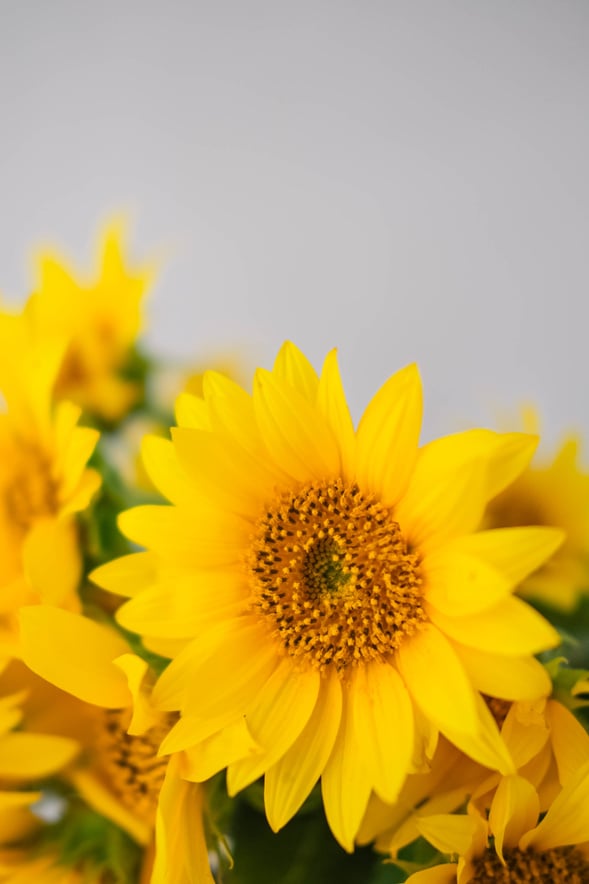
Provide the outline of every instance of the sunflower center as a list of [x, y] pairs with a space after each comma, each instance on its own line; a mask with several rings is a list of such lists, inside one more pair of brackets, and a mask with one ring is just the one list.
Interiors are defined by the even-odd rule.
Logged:
[[505, 866], [494, 851], [489, 850], [474, 861], [474, 875], [470, 880], [475, 884], [547, 884], [583, 884], [589, 880], [589, 863], [580, 851], [572, 847], [565, 847], [541, 852], [515, 849], [504, 851]]
[[99, 750], [103, 772], [110, 786], [123, 805], [147, 822], [153, 822], [159, 795], [166, 771], [167, 759], [157, 755], [159, 746], [170, 727], [170, 722], [166, 719], [142, 735], [132, 736], [127, 733], [130, 716], [129, 710], [105, 710], [104, 724], [102, 732], [99, 737]]
[[54, 514], [58, 508], [58, 485], [52, 476], [49, 461], [36, 447], [23, 443], [17, 455], [17, 461], [14, 465], [10, 478], [3, 491], [4, 505], [11, 522], [26, 531], [36, 519]]
[[512, 706], [512, 702], [504, 699], [484, 695], [485, 701], [499, 728], [501, 728]]
[[89, 380], [90, 376], [90, 372], [83, 353], [80, 348], [72, 344], [66, 352], [61, 367], [56, 383], [56, 391], [62, 396]]
[[321, 669], [333, 665], [340, 673], [350, 666], [386, 657], [426, 622], [422, 596], [419, 557], [410, 551], [391, 510], [353, 486], [336, 480], [305, 486], [297, 492], [284, 494], [276, 500], [259, 522], [248, 561], [251, 578], [253, 606], [267, 618], [285, 650]]

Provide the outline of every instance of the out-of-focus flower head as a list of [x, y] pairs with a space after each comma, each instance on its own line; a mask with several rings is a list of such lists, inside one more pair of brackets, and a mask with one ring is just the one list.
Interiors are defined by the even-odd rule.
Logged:
[[[580, 464], [581, 441], [576, 435], [568, 436], [551, 460], [539, 455], [516, 481], [490, 502], [485, 519], [489, 527], [532, 525], [556, 526], [565, 532], [565, 542], [546, 563], [527, 577], [519, 589], [520, 593], [539, 600], [566, 611], [573, 609], [581, 593], [589, 591], [589, 474]], [[527, 409], [524, 416], [524, 425], [529, 429], [538, 427], [538, 417], [532, 409]]]
[[124, 252], [124, 223], [114, 220], [104, 230], [99, 244], [96, 276], [92, 279], [84, 279], [69, 270], [63, 260], [52, 252], [46, 251], [36, 257], [36, 293], [38, 301], [39, 320], [48, 335], [55, 334], [62, 336], [68, 341], [56, 382], [55, 393], [57, 397], [74, 401], [88, 414], [107, 422], [118, 421], [142, 398], [141, 361], [136, 352], [137, 337], [143, 326], [143, 298], [154, 277], [153, 267], [128, 268]]
[[[187, 863], [198, 863], [200, 877], [193, 879], [212, 884], [203, 829], [202, 789], [199, 785], [185, 781], [180, 777], [181, 759], [158, 756], [159, 746], [176, 717], [155, 710], [149, 697], [153, 679], [147, 663], [133, 653], [124, 638], [111, 627], [76, 614], [49, 606], [22, 607], [20, 614], [22, 656], [28, 667], [38, 676], [36, 714], [32, 714], [36, 726], [52, 733], [67, 734], [79, 740], [80, 758], [61, 773], [89, 806], [124, 830], [139, 844], [147, 849], [157, 839], [152, 884], [184, 880], [181, 871]], [[61, 706], [61, 714], [55, 714], [55, 705]], [[19, 675], [27, 682], [26, 672]]]
[[13, 616], [19, 605], [41, 601], [72, 608], [79, 607], [77, 591], [82, 569], [82, 554], [76, 514], [87, 506], [100, 484], [100, 474], [86, 466], [98, 439], [97, 430], [78, 426], [80, 408], [68, 402], [52, 403], [52, 391], [65, 346], [64, 337], [46, 334], [39, 320], [36, 299], [30, 299], [21, 315], [0, 314], [0, 391], [6, 408], [0, 417], [0, 641], [10, 643], [15, 638]]

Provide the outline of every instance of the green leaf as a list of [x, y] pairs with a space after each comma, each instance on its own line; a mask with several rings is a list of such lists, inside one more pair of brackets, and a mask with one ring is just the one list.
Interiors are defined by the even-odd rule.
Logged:
[[233, 848], [234, 868], [222, 873], [221, 884], [309, 884], [326, 884], [331, 881], [340, 884], [397, 884], [404, 880], [404, 874], [392, 865], [384, 867], [382, 859], [369, 848], [359, 848], [352, 854], [346, 853], [333, 838], [322, 813], [310, 813], [296, 817], [277, 834], [271, 831], [263, 815], [246, 802], [239, 800], [233, 821], [231, 837]]

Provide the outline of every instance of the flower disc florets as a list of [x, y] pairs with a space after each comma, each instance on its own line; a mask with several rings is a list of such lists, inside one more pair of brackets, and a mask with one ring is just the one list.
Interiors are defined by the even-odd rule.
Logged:
[[165, 775], [168, 759], [157, 754], [160, 743], [170, 727], [170, 721], [164, 718], [160, 724], [141, 735], [131, 735], [127, 733], [130, 715], [128, 708], [120, 710], [105, 710], [103, 731], [99, 736], [99, 747], [104, 773], [112, 788], [122, 803], [147, 822], [152, 823], [155, 816], [158, 799]]
[[297, 491], [285, 493], [272, 504], [260, 521], [250, 554], [249, 565], [253, 590], [253, 606], [268, 618], [285, 650], [294, 657], [303, 657], [321, 669], [332, 664], [339, 672], [356, 663], [385, 658], [407, 637], [415, 633], [425, 621], [418, 556], [410, 551], [391, 510], [372, 497], [362, 493], [357, 485], [347, 485], [338, 480], [305, 485]]
[[540, 852], [529, 850], [512, 849], [504, 852], [505, 865], [494, 851], [489, 850], [475, 861], [474, 876], [470, 879], [473, 884], [535, 884], [546, 882], [553, 884], [582, 884], [589, 881], [589, 864], [581, 852], [572, 847], [562, 847]]

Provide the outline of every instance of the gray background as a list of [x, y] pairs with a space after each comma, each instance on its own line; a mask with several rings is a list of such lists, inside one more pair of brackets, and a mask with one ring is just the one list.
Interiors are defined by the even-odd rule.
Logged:
[[126, 209], [132, 216], [135, 254], [163, 253], [166, 266], [149, 306], [151, 347], [170, 357], [196, 356], [237, 344], [267, 365], [282, 340], [290, 336], [318, 363], [329, 348], [338, 345], [344, 377], [355, 413], [387, 375], [411, 359], [420, 362], [426, 389], [426, 435], [494, 419], [498, 407], [514, 409], [525, 398], [541, 404], [550, 438], [570, 425], [589, 429], [587, 392], [589, 157], [589, 3], [534, 0], [447, 2], [87, 2], [0, 0], [0, 288], [8, 297], [23, 296], [31, 282], [27, 262], [31, 245], [51, 238], [84, 265], [99, 222], [113, 210]]

